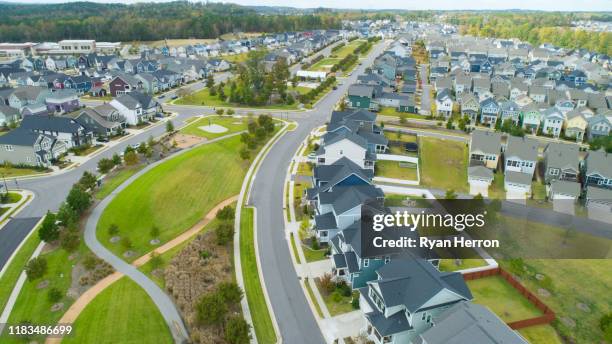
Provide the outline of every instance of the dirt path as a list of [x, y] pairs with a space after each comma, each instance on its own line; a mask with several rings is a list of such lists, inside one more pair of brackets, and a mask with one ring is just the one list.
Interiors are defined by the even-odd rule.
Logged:
[[[188, 230], [161, 246], [137, 259], [132, 263], [135, 267], [139, 267], [147, 263], [151, 258], [152, 253], [162, 254], [179, 245], [192, 237], [198, 233], [215, 218], [217, 212], [224, 207], [231, 204], [237, 200], [237, 195], [223, 201], [217, 205], [204, 216], [205, 217]], [[116, 272], [104, 278], [86, 291], [78, 298], [64, 314], [58, 323], [64, 325], [74, 323], [80, 314], [85, 308], [96, 296], [123, 276], [121, 272]], [[57, 344], [61, 343], [61, 338], [47, 338], [45, 344]]]

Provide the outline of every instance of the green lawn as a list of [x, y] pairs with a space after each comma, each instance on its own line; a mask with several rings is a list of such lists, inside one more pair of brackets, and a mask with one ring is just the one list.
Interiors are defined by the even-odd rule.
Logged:
[[99, 294], [83, 311], [79, 316], [73, 326], [74, 330], [73, 335], [65, 338], [62, 342], [67, 344], [74, 343], [82, 344], [87, 343], [97, 344], [108, 343], [174, 343], [171, 334], [164, 320], [156, 306], [143, 289], [125, 276], [110, 286]]
[[488, 194], [489, 192], [489, 197], [487, 198], [505, 200], [506, 198], [506, 194], [504, 184], [504, 176], [503, 172], [498, 172], [494, 174], [494, 178], [492, 183], [489, 187]]
[[325, 71], [327, 72], [331, 71], [332, 66], [341, 61], [341, 58], [323, 58], [323, 59], [319, 61], [313, 65], [308, 68], [308, 70], [313, 71]]
[[460, 259], [458, 266], [455, 259], [441, 259], [439, 269], [442, 271], [455, 271], [472, 268], [479, 267], [487, 265], [485, 259], [473, 259]]
[[554, 329], [551, 325], [538, 325], [518, 330], [519, 334], [523, 336], [529, 343], [534, 344], [564, 344]]
[[[16, 324], [26, 321], [36, 324], [55, 324], [74, 301], [75, 300], [65, 295], [71, 284], [71, 274], [73, 264], [76, 264], [76, 259], [68, 259], [72, 255], [82, 257], [88, 250], [85, 245], [81, 242], [79, 249], [76, 253], [71, 254], [62, 249], [58, 248], [40, 255], [45, 258], [48, 266], [46, 274], [42, 278], [32, 281], [26, 281], [18, 297], [8, 321], [9, 324]], [[54, 304], [48, 300], [48, 291], [52, 288], [57, 288], [65, 296], [60, 300], [64, 305], [62, 310], [55, 312], [51, 312], [51, 308]], [[0, 342], [5, 343], [21, 343], [22, 340], [15, 338], [7, 338], [6, 333], [0, 338]], [[49, 285], [43, 289], [36, 288], [40, 283], [45, 280], [49, 281]]]
[[396, 161], [378, 160], [375, 166], [375, 175], [382, 177], [416, 181], [418, 179], [416, 165], [410, 164], [411, 166], [406, 167], [400, 166], [400, 162]]
[[99, 200], [103, 199], [107, 196], [119, 186], [133, 175], [142, 169], [143, 165], [139, 165], [134, 167], [124, 168], [116, 172], [114, 172], [109, 176], [103, 180], [102, 184], [95, 194], [95, 198]]
[[315, 306], [315, 308], [319, 317], [323, 318], [323, 313], [321, 309], [321, 307], [317, 301], [314, 292], [311, 287], [308, 281], [307, 277], [304, 282], [306, 288], [310, 299], [311, 301]]
[[363, 40], [355, 40], [346, 44], [341, 48], [334, 52], [332, 52], [332, 55], [340, 59], [344, 58], [345, 57], [354, 52], [354, 51], [358, 46], [364, 42], [366, 42]]
[[312, 90], [314, 89], [312, 88], [303, 86], [299, 86], [293, 87], [291, 86], [287, 89], [290, 91], [295, 91], [301, 95], [306, 94]]
[[[178, 105], [199, 105], [217, 107], [259, 108], [268, 109], [294, 110], [298, 108], [298, 101], [291, 105], [285, 104], [276, 104], [257, 106], [252, 106], [229, 103], [229, 102], [220, 100], [217, 95], [211, 96], [208, 89], [206, 88], [185, 96], [176, 100], [174, 103]], [[229, 85], [226, 85], [224, 89], [226, 96], [230, 93]]]
[[28, 175], [33, 175], [45, 173], [49, 172], [49, 170], [45, 170], [30, 168], [19, 168], [13, 167], [1, 166], [0, 169], [0, 175], [2, 175], [7, 178], [23, 176]]
[[297, 173], [298, 175], [307, 176], [312, 176], [313, 174], [313, 165], [305, 162], [299, 162], [298, 165]]
[[22, 199], [22, 195], [19, 193], [13, 192], [9, 192], [7, 196], [6, 200], [4, 200], [0, 201], [0, 203], [5, 204], [17, 203], [18, 202]]
[[293, 234], [294, 233], [290, 233], [290, 242], [292, 253], [294, 256], [298, 264], [300, 264], [302, 263], [300, 257], [298, 253], [297, 245], [296, 244], [296, 240]]
[[[575, 327], [568, 326], [562, 321], [554, 321], [553, 326], [557, 332], [568, 338], [568, 342], [583, 343], [603, 343], [603, 334], [599, 328], [599, 319], [605, 314], [612, 312], [612, 298], [610, 298], [610, 286], [612, 286], [612, 259], [565, 259], [561, 260], [545, 259], [525, 259], [524, 261], [529, 267], [530, 273], [522, 276], [521, 283], [531, 291], [537, 294], [538, 289], [545, 288], [550, 291], [551, 296], [541, 298], [557, 314], [557, 319], [566, 318], [573, 319], [576, 323]], [[534, 330], [526, 332], [536, 338], [546, 338], [545, 334], [552, 331]], [[534, 277], [536, 273], [542, 274], [550, 279], [552, 285], [545, 285]], [[584, 303], [590, 309], [586, 311], [577, 306]], [[534, 343], [557, 343], [558, 341], [534, 341]], [[503, 268], [507, 266], [507, 261], [498, 261]]]
[[498, 275], [469, 281], [466, 282], [474, 297], [473, 302], [486, 306], [501, 318], [504, 322], [510, 322], [522, 320], [542, 315], [543, 313], [532, 304], [502, 277]]
[[[202, 137], [207, 139], [211, 139], [242, 131], [247, 130], [248, 119], [243, 117], [239, 118], [228, 116], [208, 116], [197, 120], [180, 130], [181, 133]], [[206, 126], [214, 124], [225, 127], [227, 131], [220, 133], [212, 133], [200, 128]]]
[[248, 165], [238, 154], [241, 145], [239, 137], [233, 137], [214, 143], [200, 146], [165, 162], [157, 166], [140, 177], [116, 196], [103, 213], [99, 222], [97, 235], [101, 242], [120, 257], [127, 250], [119, 243], [110, 243], [107, 229], [112, 223], [119, 226], [120, 236], [127, 237], [131, 240], [135, 254], [125, 260], [130, 261], [154, 248], [148, 243], [151, 239], [149, 232], [155, 224], [161, 231], [159, 238], [163, 244], [195, 224], [218, 203], [238, 193]]
[[355, 310], [352, 306], [351, 301], [353, 297], [359, 297], [358, 291], [353, 291], [352, 296], [343, 296], [338, 300], [334, 300], [334, 294], [338, 293], [338, 290], [332, 293], [328, 293], [327, 291], [323, 290], [319, 283], [317, 278], [316, 283], [317, 287], [326, 305], [331, 316], [334, 316], [350, 312]]
[[326, 254], [327, 253], [327, 249], [326, 248], [317, 250], [314, 250], [309, 247], [302, 245], [303, 250], [307, 263], [319, 261], [327, 259]]
[[246, 53], [242, 53], [230, 55], [226, 55], [222, 56], [222, 59], [227, 61], [231, 63], [239, 63], [244, 62], [247, 60], [248, 56], [248, 52], [244, 52]]
[[467, 193], [469, 191], [467, 181], [467, 165], [468, 153], [466, 144], [462, 142], [426, 137], [421, 137], [420, 142], [420, 158], [421, 172], [420, 176], [422, 185], [445, 190], [451, 189], [457, 192]]
[[381, 107], [378, 113], [380, 115], [386, 116], [399, 117], [398, 118], [402, 116], [406, 118], [421, 119], [425, 119], [425, 116], [420, 115], [415, 113], [404, 112], [400, 112], [395, 109], [396, 108], [388, 107]]
[[242, 208], [241, 218], [240, 241], [240, 256], [247, 300], [253, 321], [254, 329], [258, 342], [264, 344], [269, 344], [276, 343], [276, 337], [270, 314], [266, 303], [264, 294], [260, 282], [256, 259], [254, 243], [254, 229], [253, 225], [254, 217], [254, 213], [252, 208]]
[[38, 226], [25, 242], [21, 248], [16, 254], [0, 279], [0, 309], [3, 309], [20, 275], [31, 256], [40, 242], [37, 232]]
[[398, 141], [406, 143], [415, 142], [417, 142], [417, 136], [415, 135], [398, 132], [385, 131], [384, 134], [387, 139], [391, 141]]
[[301, 181], [294, 184], [294, 206], [296, 221], [301, 221], [304, 215], [303, 208], [301, 204], [301, 201], [304, 195], [305, 190], [312, 187], [312, 182], [307, 182]]

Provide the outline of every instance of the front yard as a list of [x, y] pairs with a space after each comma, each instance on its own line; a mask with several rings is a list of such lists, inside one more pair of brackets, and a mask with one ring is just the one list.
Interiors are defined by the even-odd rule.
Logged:
[[[351, 291], [349, 287], [345, 285], [331, 283], [332, 285], [328, 286], [328, 282], [325, 281], [326, 277], [315, 278], [315, 283], [326, 305], [331, 316], [334, 316], [350, 312], [356, 309], [352, 305], [353, 298], [359, 298], [359, 293], [356, 291]], [[312, 301], [316, 303], [316, 300]]]
[[421, 185], [444, 190], [452, 189], [456, 192], [467, 193], [469, 190], [467, 180], [467, 169], [468, 149], [464, 142], [427, 137], [420, 137], [420, 147]]

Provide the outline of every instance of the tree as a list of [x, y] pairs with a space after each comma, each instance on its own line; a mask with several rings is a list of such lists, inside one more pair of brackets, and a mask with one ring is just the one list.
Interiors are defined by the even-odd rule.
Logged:
[[55, 303], [59, 302], [62, 298], [63, 296], [61, 291], [57, 288], [54, 287], [48, 290], [47, 296], [50, 303]]
[[163, 259], [158, 253], [154, 252], [153, 251], [150, 255], [150, 260], [149, 262], [154, 270], [160, 268], [163, 264], [164, 263]]
[[65, 251], [70, 252], [74, 252], [78, 247], [80, 242], [80, 238], [78, 232], [73, 231], [69, 230], [65, 230], [61, 232], [60, 237], [60, 245]]
[[131, 239], [128, 237], [123, 237], [121, 240], [121, 246], [126, 250], [127, 250], [131, 249], [133, 245]]
[[60, 206], [56, 218], [64, 227], [71, 227], [75, 225], [78, 220], [79, 215], [77, 213], [68, 203], [64, 202]]
[[47, 260], [43, 257], [39, 256], [30, 260], [26, 266], [25, 270], [28, 281], [32, 281], [42, 277], [46, 274], [47, 270]]
[[448, 189], [445, 194], [445, 199], [452, 200], [457, 199], [457, 195], [454, 190], [450, 189]]
[[234, 233], [234, 228], [233, 224], [225, 222], [224, 223], [220, 223], [215, 229], [216, 239], [217, 244], [220, 245], [225, 245], [232, 241]]
[[216, 218], [225, 221], [233, 220], [235, 216], [235, 211], [233, 207], [228, 205], [224, 207], [216, 213]]
[[225, 340], [230, 344], [246, 344], [250, 343], [251, 336], [250, 333], [250, 327], [246, 321], [242, 317], [234, 316], [229, 318], [226, 324], [225, 329]]
[[78, 183], [82, 186], [84, 190], [92, 190], [96, 187], [97, 183], [97, 177], [93, 174], [87, 171], [85, 171], [80, 179]]
[[57, 240], [59, 237], [59, 230], [58, 226], [56, 222], [56, 216], [53, 212], [48, 211], [44, 219], [38, 232], [39, 238], [43, 241], [48, 243]]
[[407, 116], [403, 113], [402, 112], [399, 116], [399, 123], [401, 124], [405, 124], [407, 122], [406, 117]]
[[138, 157], [134, 151], [130, 151], [124, 155], [124, 160], [127, 166], [129, 166], [136, 165], [138, 162]]
[[218, 325], [222, 323], [228, 311], [227, 305], [219, 293], [216, 292], [203, 295], [197, 305], [197, 319], [199, 324], [206, 325]]
[[160, 230], [159, 227], [154, 225], [151, 229], [150, 232], [150, 236], [155, 239], [156, 238], [158, 238], [160, 234]]
[[113, 162], [115, 166], [121, 165], [122, 161], [121, 156], [120, 158], [119, 154], [115, 153], [112, 157], [112, 162]]
[[115, 236], [119, 233], [119, 229], [118, 225], [117, 225], [113, 223], [112, 225], [111, 223], [107, 229], [108, 234], [112, 237]]
[[220, 109], [222, 108], [218, 109], [214, 112], [218, 115], [221, 116], [224, 114], [224, 109]]
[[206, 87], [210, 89], [214, 87], [215, 82], [214, 80], [213, 73], [208, 73], [206, 81]]
[[175, 128], [173, 122], [170, 120], [169, 119], [166, 123], [166, 131], [167, 133], [171, 133], [174, 132]]
[[144, 155], [147, 151], [147, 143], [145, 142], [141, 142], [138, 147], [137, 150], [138, 153]]
[[228, 109], [227, 111], [227, 115], [231, 116], [235, 114], [235, 111], [232, 109]]
[[449, 118], [446, 123], [446, 128], [449, 129], [454, 129], [453, 122], [452, 123], [452, 118], [449, 117]]
[[115, 163], [110, 159], [106, 158], [102, 158], [102, 159], [98, 161], [97, 168], [98, 166], [98, 171], [100, 171], [100, 173], [105, 174], [109, 172], [115, 165]]
[[245, 160], [249, 160], [250, 158], [250, 151], [245, 147], [243, 147], [239, 152], [241, 159]]
[[75, 184], [71, 189], [67, 197], [66, 201], [69, 206], [79, 215], [83, 213], [91, 204], [92, 200], [91, 195], [84, 190], [79, 184]]
[[220, 294], [224, 300], [226, 302], [230, 304], [238, 304], [242, 298], [243, 292], [237, 284], [233, 282], [223, 282], [218, 285], [217, 289]]

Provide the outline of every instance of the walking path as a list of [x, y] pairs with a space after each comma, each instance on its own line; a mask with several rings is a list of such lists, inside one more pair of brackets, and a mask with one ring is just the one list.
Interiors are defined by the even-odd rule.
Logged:
[[[236, 195], [220, 203], [207, 213], [204, 218], [185, 232], [152, 251], [144, 255], [132, 262], [132, 266], [139, 267], [145, 264], [150, 260], [153, 253], [162, 254], [183, 243], [197, 234], [209, 224], [215, 217], [218, 211], [224, 207], [230, 205], [238, 199], [238, 196]], [[75, 301], [58, 322], [61, 324], [70, 324], [74, 323], [80, 314], [91, 301], [99, 294], [108, 287], [125, 275], [117, 271], [101, 280], [85, 292]], [[61, 342], [61, 338], [48, 338], [45, 344], [53, 344]]]

